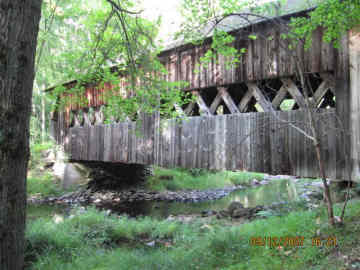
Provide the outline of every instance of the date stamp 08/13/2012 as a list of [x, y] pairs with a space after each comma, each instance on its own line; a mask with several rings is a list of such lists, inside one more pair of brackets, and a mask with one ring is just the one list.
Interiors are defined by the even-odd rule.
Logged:
[[[251, 237], [250, 240], [250, 245], [253, 246], [266, 246], [275, 248], [278, 247], [303, 247], [304, 245], [304, 240], [305, 240], [304, 236], [290, 236], [280, 237], [266, 236], [260, 237], [262, 236], [259, 236], [255, 237]], [[313, 246], [322, 247], [320, 246], [325, 246], [329, 247], [336, 246], [337, 244], [336, 236], [331, 236], [324, 239], [319, 237], [312, 237], [311, 240], [311, 245]]]

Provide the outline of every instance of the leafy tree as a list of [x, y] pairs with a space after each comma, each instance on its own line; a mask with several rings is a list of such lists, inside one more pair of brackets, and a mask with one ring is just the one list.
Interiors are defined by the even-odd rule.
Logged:
[[[107, 119], [114, 118], [126, 118], [135, 119], [139, 111], [150, 113], [156, 110], [160, 110], [162, 114], [168, 117], [176, 115], [173, 104], [181, 105], [189, 101], [181, 90], [184, 83], [178, 82], [165, 82], [166, 71], [157, 56], [161, 48], [153, 41], [157, 34], [157, 29], [159, 21], [151, 22], [142, 18], [141, 13], [137, 11], [132, 1], [114, 1], [105, 0], [99, 1], [80, 1], [76, 7], [71, 3], [62, 3], [61, 16], [57, 16], [50, 32], [54, 32], [55, 40], [45, 45], [43, 60], [44, 65], [39, 65], [39, 81], [49, 78], [45, 74], [54, 73], [50, 77], [51, 84], [48, 79], [45, 85], [58, 84], [55, 90], [49, 95], [52, 105], [59, 106], [60, 110], [70, 102], [66, 97], [61, 98], [58, 104], [58, 99], [65, 91], [72, 94], [71, 102], [86, 105], [83, 96], [85, 85], [98, 83], [98, 88], [102, 88], [106, 82], [115, 87], [105, 95], [107, 105], [105, 111]], [[56, 77], [62, 82], [76, 79], [77, 83], [70, 90], [62, 86]], [[119, 95], [119, 86], [122, 81], [126, 86], [126, 93]]]

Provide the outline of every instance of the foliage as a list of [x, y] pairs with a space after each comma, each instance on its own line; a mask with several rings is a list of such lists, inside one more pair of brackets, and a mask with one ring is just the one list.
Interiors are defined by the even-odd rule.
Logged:
[[[171, 221], [158, 221], [147, 218], [133, 219], [112, 216], [108, 217], [102, 212], [91, 210], [57, 224], [50, 220], [41, 219], [30, 223], [27, 229], [27, 258], [32, 258], [33, 262], [30, 269], [88, 269], [90, 264], [92, 269], [302, 269], [310, 267], [321, 268], [333, 264], [339, 270], [340, 263], [336, 258], [332, 259], [329, 255], [336, 250], [341, 252], [344, 248], [356, 246], [359, 229], [358, 225], [360, 206], [359, 202], [350, 202], [347, 227], [331, 228], [324, 224], [326, 213], [325, 209], [320, 209], [315, 212], [295, 212], [283, 217], [273, 217], [258, 220], [239, 226], [225, 226], [219, 221], [212, 221], [204, 226], [198, 222], [187, 224], [183, 224]], [[304, 237], [303, 247], [284, 245], [280, 248], [276, 245], [256, 246], [250, 242], [253, 237], [287, 237]], [[318, 232], [324, 244], [321, 248], [312, 244], [312, 240]], [[337, 247], [325, 245], [327, 238], [336, 235]], [[340, 207], [336, 207], [336, 212], [340, 212]]]
[[[83, 6], [86, 1], [82, 1], [78, 4], [69, 4], [64, 6], [64, 14], [70, 11], [79, 10], [76, 15], [64, 20], [60, 27], [67, 35], [60, 38], [66, 42], [66, 47], [60, 50], [56, 59], [62, 67], [62, 75], [57, 78], [64, 80], [76, 79], [75, 83], [67, 87], [60, 85], [48, 95], [52, 101], [53, 105], [62, 109], [70, 104], [82, 106], [87, 106], [89, 101], [85, 98], [84, 91], [87, 86], [91, 85], [100, 91], [104, 88], [108, 90], [103, 97], [106, 104], [105, 117], [110, 121], [111, 116], [123, 120], [127, 117], [135, 121], [138, 111], [149, 113], [158, 110], [166, 117], [176, 116], [177, 112], [173, 109], [175, 104], [181, 106], [189, 101], [184, 92], [180, 91], [186, 85], [181, 82], [165, 82], [166, 71], [157, 56], [160, 50], [153, 40], [157, 34], [157, 27], [159, 22], [151, 22], [137, 15], [118, 10], [119, 5], [122, 9], [131, 10], [136, 9], [136, 1], [122, 1], [120, 5], [113, 1], [102, 0], [95, 5]], [[75, 41], [78, 46], [71, 46]]]
[[43, 166], [43, 160], [47, 152], [48, 152], [55, 147], [53, 143], [50, 141], [43, 143], [32, 143], [30, 146], [30, 152], [29, 169], [31, 170]]
[[341, 1], [335, 0], [327, 0], [319, 3], [316, 9], [308, 14], [309, 18], [305, 17], [293, 18], [291, 22], [292, 32], [296, 38], [305, 40], [305, 47], [308, 48], [312, 45], [312, 34], [318, 27], [322, 27], [324, 30], [323, 38], [325, 42], [332, 43], [337, 49], [339, 46], [339, 40], [342, 36], [347, 31], [360, 24], [360, 4], [358, 1], [348, 0]]
[[[216, 1], [207, 1], [199, 0], [193, 1], [183, 0], [182, 5], [182, 14], [185, 18], [181, 30], [177, 33], [177, 37], [181, 37], [185, 40], [200, 43], [211, 35], [210, 49], [207, 51], [202, 59], [202, 63], [207, 63], [216, 60], [219, 54], [226, 57], [228, 65], [241, 63], [242, 55], [246, 53], [246, 48], [235, 49], [233, 45], [234, 39], [234, 34], [241, 35], [243, 39], [253, 40], [259, 38], [264, 38], [252, 33], [242, 32], [240, 28], [256, 22], [260, 19], [271, 19], [286, 12], [287, 11], [283, 8], [288, 1], [276, 1], [268, 3], [257, 1], [248, 0], [240, 1], [224, 0]], [[316, 8], [305, 17], [292, 18], [288, 34], [283, 32], [283, 38], [290, 38], [293, 42], [298, 43], [300, 39], [305, 41], [305, 47], [309, 48], [311, 45], [313, 31], [320, 27], [324, 28], [324, 40], [329, 43], [332, 42], [336, 48], [339, 44], [339, 40], [344, 33], [360, 23], [360, 4], [358, 1], [346, 0], [342, 1], [334, 0], [328, 0], [324, 1], [312, 1]], [[306, 5], [299, 5], [298, 9], [306, 9]], [[273, 25], [284, 24], [280, 20]], [[290, 44], [290, 49], [295, 47]]]

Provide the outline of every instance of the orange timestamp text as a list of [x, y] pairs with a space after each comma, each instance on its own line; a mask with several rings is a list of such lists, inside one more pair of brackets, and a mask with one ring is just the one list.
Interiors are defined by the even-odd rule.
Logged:
[[[254, 246], [258, 246], [281, 247], [303, 247], [305, 238], [304, 236], [286, 236], [282, 237], [268, 236], [260, 237], [262, 236], [258, 236], [256, 237], [251, 237], [250, 240], [250, 245]], [[325, 239], [323, 239], [319, 237], [313, 237], [311, 238], [311, 242], [312, 246], [318, 246], [318, 247], [326, 245], [328, 247], [337, 245], [336, 236], [332, 236]]]

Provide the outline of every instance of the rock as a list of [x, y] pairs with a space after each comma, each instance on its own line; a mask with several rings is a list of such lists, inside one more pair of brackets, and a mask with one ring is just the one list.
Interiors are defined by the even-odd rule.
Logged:
[[234, 218], [238, 218], [242, 217], [249, 216], [250, 212], [251, 213], [249, 208], [236, 208], [238, 209], [233, 209], [235, 210], [231, 213], [231, 217]]
[[155, 241], [152, 241], [145, 244], [148, 246], [153, 247], [155, 246]]
[[220, 210], [217, 214], [216, 216], [218, 219], [228, 217], [230, 216], [229, 212], [225, 210]]
[[233, 201], [228, 207], [227, 211], [229, 212], [230, 216], [232, 216], [233, 211], [237, 209], [242, 209], [244, 208], [243, 204], [239, 203], [241, 202]]

